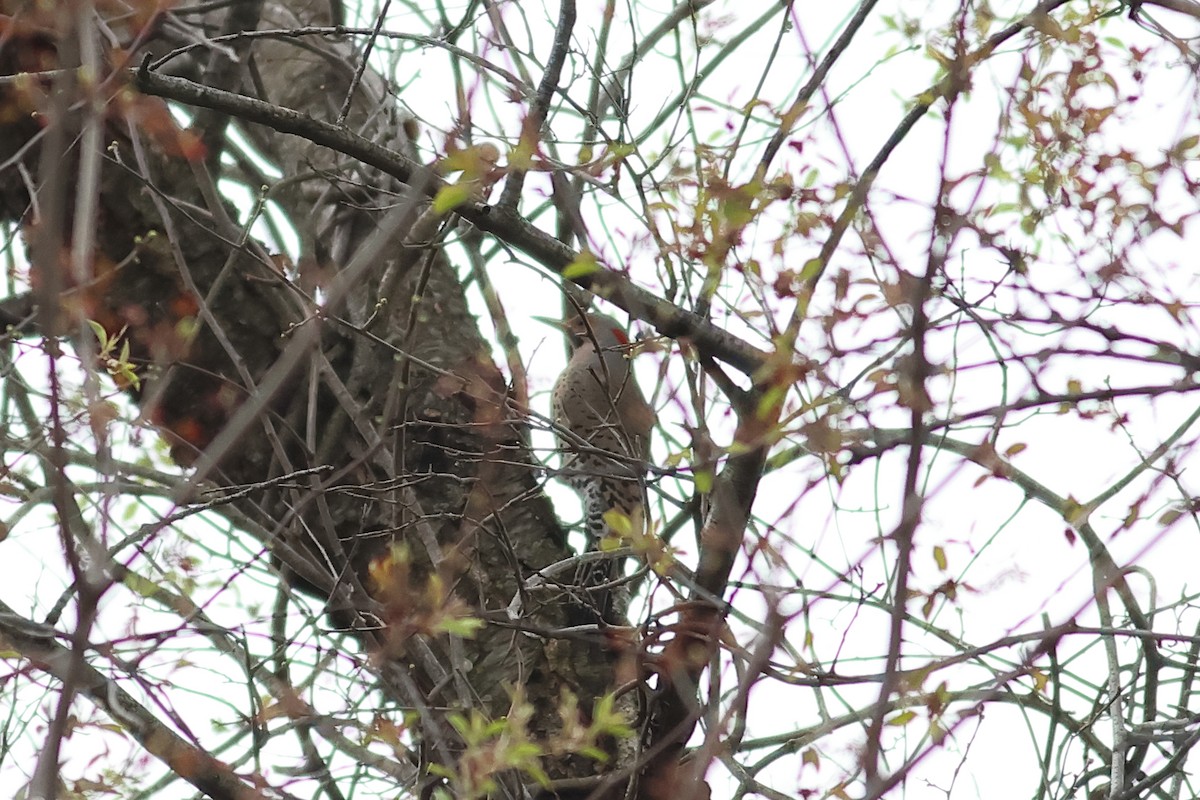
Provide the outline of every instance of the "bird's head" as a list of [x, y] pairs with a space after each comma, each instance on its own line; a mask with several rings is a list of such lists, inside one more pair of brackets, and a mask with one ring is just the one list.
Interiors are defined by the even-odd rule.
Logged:
[[543, 317], [533, 317], [539, 321], [557, 328], [566, 334], [571, 352], [588, 345], [595, 347], [602, 351], [626, 350], [631, 343], [624, 327], [610, 316], [595, 313], [575, 314], [564, 321]]
[[608, 350], [629, 347], [630, 340], [624, 327], [611, 317], [601, 314], [590, 313], [583, 315], [575, 315], [567, 320], [564, 326], [569, 339], [572, 352], [585, 344], [591, 344], [601, 350]]

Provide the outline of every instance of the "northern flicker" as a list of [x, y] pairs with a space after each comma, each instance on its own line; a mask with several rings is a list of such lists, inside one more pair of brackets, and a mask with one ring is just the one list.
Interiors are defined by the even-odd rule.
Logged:
[[[571, 351], [569, 363], [555, 384], [552, 396], [553, 419], [572, 436], [558, 435], [564, 454], [562, 472], [565, 481], [580, 494], [584, 503], [587, 550], [598, 550], [600, 541], [610, 534], [604, 516], [614, 510], [630, 518], [635, 529], [640, 528], [646, 512], [644, 481], [654, 414], [637, 384], [630, 363], [630, 343], [624, 329], [613, 318], [598, 314], [588, 314], [570, 319], [566, 325]], [[595, 584], [617, 576], [614, 562], [598, 574], [587, 575], [587, 582]]]

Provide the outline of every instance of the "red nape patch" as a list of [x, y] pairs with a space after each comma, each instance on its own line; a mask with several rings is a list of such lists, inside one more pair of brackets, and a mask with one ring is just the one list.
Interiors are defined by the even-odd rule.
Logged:
[[620, 344], [625, 345], [629, 345], [630, 341], [625, 331], [619, 328], [611, 328], [612, 332]]

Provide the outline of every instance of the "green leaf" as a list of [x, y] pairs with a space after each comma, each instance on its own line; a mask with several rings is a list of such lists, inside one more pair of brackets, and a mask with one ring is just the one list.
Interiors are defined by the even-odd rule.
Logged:
[[593, 274], [597, 272], [601, 269], [594, 255], [589, 252], [582, 252], [573, 262], [564, 268], [562, 273], [564, 278], [573, 280]]
[[633, 735], [634, 731], [623, 712], [615, 708], [615, 697], [611, 694], [606, 694], [597, 700], [593, 707], [592, 723], [591, 727], [597, 734], [624, 738]]
[[1183, 512], [1178, 509], [1169, 509], [1159, 517], [1158, 522], [1161, 526], [1169, 526], [1175, 522], [1183, 516]]
[[455, 773], [443, 765], [431, 762], [426, 767], [429, 772], [434, 775], [446, 779], [451, 779], [455, 778]]
[[636, 153], [637, 149], [636, 144], [632, 143], [617, 142], [610, 146], [608, 152], [612, 160], [624, 159]]
[[1063, 502], [1063, 506], [1061, 511], [1063, 519], [1069, 524], [1076, 527], [1087, 522], [1091, 509], [1078, 502], [1073, 496], [1069, 495]]
[[783, 383], [774, 383], [763, 393], [756, 407], [756, 417], [761, 420], [770, 420], [777, 417], [778, 409], [786, 398], [790, 385]]
[[935, 562], [940, 570], [945, 571], [947, 567], [947, 559], [944, 548], [939, 545], [933, 548], [933, 554]]
[[159, 590], [158, 586], [152, 582], [135, 573], [129, 572], [124, 576], [122, 583], [128, 588], [141, 596], [149, 598], [155, 596]]
[[200, 328], [198, 320], [194, 317], [189, 316], [180, 319], [177, 323], [175, 329], [176, 334], [184, 342], [190, 342], [198, 332]]
[[670, 468], [676, 468], [686, 459], [690, 457], [690, 448], [685, 448], [684, 450], [669, 454], [665, 462], [665, 465]]
[[523, 771], [531, 777], [544, 788], [548, 788], [551, 784], [551, 779], [536, 763], [531, 762], [522, 766]]
[[433, 627], [436, 632], [441, 632], [467, 639], [473, 638], [476, 634], [485, 624], [482, 620], [472, 617], [458, 617], [448, 616], [438, 621]]
[[432, 204], [433, 211], [438, 214], [444, 214], [465, 203], [471, 198], [471, 185], [462, 183], [456, 183], [443, 186], [437, 193]]
[[811, 258], [803, 266], [800, 272], [799, 277], [801, 281], [806, 282], [810, 281], [820, 275], [823, 268], [823, 261], [819, 258]]
[[470, 725], [466, 716], [459, 712], [450, 712], [447, 716], [447, 720], [457, 732], [465, 738], [470, 729]]
[[91, 328], [96, 338], [102, 352], [107, 350], [109, 346], [107, 330], [99, 323], [90, 319], [86, 322]]
[[618, 540], [631, 538], [636, 531], [634, 523], [630, 516], [615, 508], [604, 513], [603, 520]]
[[602, 552], [612, 552], [618, 549], [623, 545], [623, 541], [621, 537], [616, 535], [602, 537], [598, 544], [598, 549]]
[[595, 746], [587, 745], [579, 747], [577, 751], [580, 755], [601, 763], [606, 763], [609, 759], [609, 755], [603, 750]]

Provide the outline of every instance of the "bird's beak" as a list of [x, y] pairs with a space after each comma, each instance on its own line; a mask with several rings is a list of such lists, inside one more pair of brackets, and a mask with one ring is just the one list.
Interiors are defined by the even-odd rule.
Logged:
[[543, 316], [531, 315], [531, 319], [554, 328], [559, 331], [564, 333], [568, 331], [568, 328], [562, 320]]

